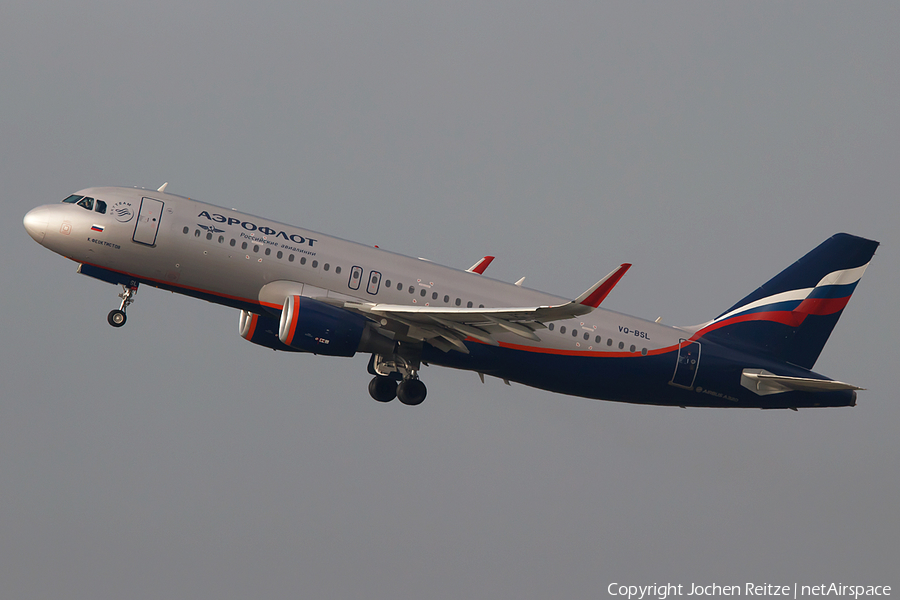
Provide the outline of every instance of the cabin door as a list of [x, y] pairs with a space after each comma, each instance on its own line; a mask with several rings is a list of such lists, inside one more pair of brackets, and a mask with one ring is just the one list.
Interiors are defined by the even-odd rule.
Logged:
[[692, 389], [698, 370], [701, 351], [701, 346], [699, 342], [681, 339], [679, 345], [679, 349], [674, 374], [670, 383], [675, 386]]
[[157, 235], [164, 202], [151, 198], [143, 198], [142, 201], [132, 241], [151, 246], [155, 245]]

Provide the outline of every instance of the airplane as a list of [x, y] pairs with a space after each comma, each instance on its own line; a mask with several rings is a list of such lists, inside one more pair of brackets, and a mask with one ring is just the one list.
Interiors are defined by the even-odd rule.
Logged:
[[23, 217], [26, 231], [39, 244], [77, 263], [77, 272], [122, 287], [120, 307], [109, 312], [107, 320], [114, 328], [123, 326], [140, 285], [156, 287], [240, 310], [239, 334], [248, 341], [273, 350], [343, 357], [370, 353], [368, 391], [376, 401], [418, 405], [428, 393], [419, 376], [421, 365], [435, 365], [477, 372], [483, 383], [485, 375], [561, 394], [619, 402], [680, 407], [732, 407], [774, 409], [855, 406], [859, 387], [827, 378], [811, 370], [880, 243], [844, 233], [834, 235], [715, 318], [696, 326], [676, 327], [598, 308], [631, 265], [625, 262], [571, 301], [483, 275], [493, 257], [487, 256], [468, 269], [460, 270], [168, 193], [165, 184], [158, 189], [103, 187], [83, 189], [57, 203], [35, 207]]

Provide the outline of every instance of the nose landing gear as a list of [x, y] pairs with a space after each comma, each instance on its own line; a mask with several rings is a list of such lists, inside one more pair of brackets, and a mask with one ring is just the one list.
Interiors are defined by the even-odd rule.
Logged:
[[109, 312], [107, 319], [110, 325], [117, 328], [122, 326], [127, 322], [126, 308], [133, 303], [138, 290], [137, 284], [130, 286], [122, 285], [123, 290], [118, 296], [122, 301], [119, 308]]

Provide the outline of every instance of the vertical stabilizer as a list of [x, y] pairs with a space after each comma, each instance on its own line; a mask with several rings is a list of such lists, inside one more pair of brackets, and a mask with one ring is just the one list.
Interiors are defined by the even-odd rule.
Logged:
[[774, 358], [809, 369], [813, 366], [876, 250], [878, 242], [842, 233], [830, 238], [730, 308], [702, 329], [700, 333], [704, 338], [726, 345], [768, 355]]

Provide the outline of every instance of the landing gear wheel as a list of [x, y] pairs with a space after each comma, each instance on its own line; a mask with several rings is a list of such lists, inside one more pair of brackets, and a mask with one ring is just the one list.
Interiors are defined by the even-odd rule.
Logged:
[[123, 326], [127, 319], [125, 311], [128, 306], [135, 302], [134, 297], [137, 293], [138, 289], [138, 282], [132, 280], [129, 285], [121, 284], [123, 291], [118, 295], [122, 300], [119, 309], [110, 311], [107, 320], [110, 325], [117, 328]]
[[418, 379], [405, 379], [397, 386], [397, 396], [403, 404], [412, 406], [421, 404], [425, 399], [427, 392], [426, 386]]
[[368, 387], [369, 392], [372, 398], [380, 402], [391, 402], [397, 395], [398, 386], [396, 381], [389, 377], [377, 375], [371, 380]]
[[126, 322], [127, 319], [126, 314], [123, 310], [116, 309], [111, 311], [108, 315], [108, 321], [110, 325], [117, 328], [123, 326]]

